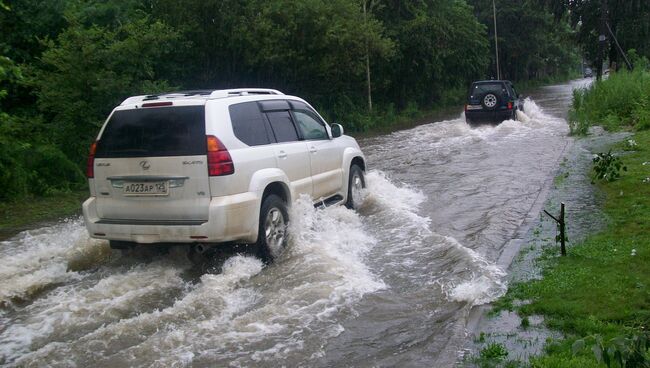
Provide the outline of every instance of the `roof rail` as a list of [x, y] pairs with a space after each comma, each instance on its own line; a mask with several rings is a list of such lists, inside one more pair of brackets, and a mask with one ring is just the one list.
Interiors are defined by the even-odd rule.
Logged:
[[274, 89], [254, 88], [240, 88], [236, 89], [216, 90], [210, 94], [210, 98], [221, 98], [234, 96], [257, 95], [263, 94], [274, 95], [283, 95], [283, 93], [279, 91]]
[[237, 89], [213, 90], [195, 90], [171, 92], [157, 94], [136, 96], [130, 97], [123, 101], [120, 105], [126, 105], [138, 103], [145, 101], [157, 100], [163, 98], [176, 98], [193, 97], [216, 98], [220, 98], [250, 95], [283, 95], [283, 93], [277, 90], [272, 89], [254, 88], [241, 88]]

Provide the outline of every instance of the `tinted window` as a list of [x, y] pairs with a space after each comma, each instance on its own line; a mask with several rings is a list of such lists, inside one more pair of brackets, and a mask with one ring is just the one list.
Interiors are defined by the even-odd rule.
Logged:
[[267, 115], [269, 121], [277, 142], [284, 142], [297, 141], [298, 137], [297, 132], [294, 126], [288, 111], [278, 111], [276, 112], [268, 112]]
[[505, 87], [502, 83], [496, 82], [498, 83], [485, 83], [475, 84], [472, 89], [471, 93], [475, 98], [489, 92], [496, 93], [500, 95], [503, 94], [507, 94]]
[[269, 144], [270, 142], [266, 127], [266, 123], [257, 103], [255, 102], [249, 102], [232, 105], [229, 108], [230, 116], [234, 133], [237, 138], [250, 146]]
[[514, 85], [512, 84], [510, 84], [510, 87], [512, 91], [514, 97], [516, 98], [518, 97], [518, 93], [517, 93]]
[[108, 122], [100, 138], [96, 153], [96, 157], [133, 157], [201, 155], [206, 153], [205, 122], [204, 106], [180, 106], [178, 107], [146, 108], [115, 111]]
[[307, 111], [294, 111], [294, 115], [303, 136], [307, 140], [312, 140], [329, 139], [326, 129], [312, 113]]

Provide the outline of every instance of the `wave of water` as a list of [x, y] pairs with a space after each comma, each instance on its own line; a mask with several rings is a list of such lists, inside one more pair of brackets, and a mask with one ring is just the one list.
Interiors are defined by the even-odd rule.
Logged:
[[[38, 365], [46, 360], [51, 366], [84, 365], [137, 365], [181, 366], [191, 364], [246, 366], [261, 361], [285, 358], [304, 348], [305, 344], [317, 345], [343, 331], [338, 322], [342, 315], [354, 316], [354, 305], [364, 294], [384, 288], [384, 283], [363, 263], [367, 253], [377, 242], [364, 227], [358, 214], [343, 207], [316, 210], [308, 199], [296, 200], [291, 210], [291, 237], [288, 247], [275, 264], [265, 268], [257, 258], [239, 254], [226, 261], [220, 274], [205, 274], [196, 282], [182, 277], [189, 264], [176, 260], [173, 255], [134, 265], [110, 262], [93, 271], [73, 271], [68, 269], [72, 255], [96, 247], [104, 249], [107, 245], [88, 240], [78, 219], [39, 232], [41, 247], [28, 248], [33, 242], [33, 233], [23, 234], [9, 241], [26, 253], [12, 258], [12, 271], [18, 274], [39, 273], [46, 275], [38, 283], [14, 276], [12, 290], [5, 286], [5, 295], [29, 297], [27, 291], [35, 285], [49, 285], [53, 288], [24, 307], [12, 306], [17, 310], [3, 320], [4, 328], [0, 328], [0, 362], [10, 362], [22, 366]], [[56, 242], [57, 237], [68, 240]]]
[[[466, 302], [472, 305], [485, 304], [501, 296], [506, 290], [506, 285], [503, 279], [505, 272], [473, 250], [462, 245], [452, 237], [440, 235], [430, 228], [430, 218], [418, 214], [420, 205], [426, 200], [426, 196], [420, 191], [403, 184], [399, 186], [388, 179], [385, 173], [378, 171], [372, 171], [366, 176], [370, 190], [362, 211], [366, 211], [370, 218], [377, 217], [377, 223], [395, 222], [395, 226], [384, 230], [389, 233], [380, 237], [391, 240], [389, 246], [382, 248], [382, 256], [379, 262], [384, 274], [392, 274], [396, 284], [406, 283], [411, 280], [417, 280], [419, 286], [423, 284], [439, 288], [450, 301]], [[371, 209], [373, 205], [379, 205], [383, 210], [373, 214]], [[446, 264], [454, 264], [447, 268]]]

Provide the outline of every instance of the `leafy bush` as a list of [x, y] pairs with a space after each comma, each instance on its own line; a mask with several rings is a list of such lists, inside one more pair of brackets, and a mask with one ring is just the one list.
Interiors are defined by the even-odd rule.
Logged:
[[490, 343], [488, 346], [481, 350], [480, 354], [481, 358], [485, 359], [496, 360], [501, 360], [508, 356], [508, 352], [503, 344], [497, 343]]
[[630, 72], [624, 70], [611, 74], [608, 79], [596, 82], [588, 89], [575, 90], [573, 94], [573, 105], [569, 113], [571, 133], [577, 135], [587, 134], [589, 126], [600, 125], [609, 130], [617, 130], [627, 126], [642, 130], [650, 128], [650, 73], [640, 65], [634, 71]]
[[621, 177], [620, 170], [627, 171], [627, 167], [623, 165], [619, 157], [612, 154], [611, 150], [606, 153], [599, 153], [593, 156], [593, 179], [595, 179], [611, 182], [616, 180]]
[[608, 368], [614, 366], [615, 363], [622, 368], [645, 368], [650, 367], [650, 335], [646, 332], [634, 332], [626, 336], [617, 336], [608, 340], [604, 340], [602, 336], [598, 335], [589, 336], [583, 339], [576, 340], [572, 346], [573, 354], [577, 354], [583, 350], [587, 345], [591, 345], [591, 350], [598, 363], [604, 363]]
[[38, 195], [46, 195], [61, 191], [67, 191], [81, 187], [83, 183], [83, 175], [78, 166], [72, 162], [57, 148], [51, 145], [46, 145], [35, 147], [30, 143], [10, 141], [0, 139], [0, 185], [3, 189], [0, 193], [0, 200], [9, 200], [24, 197], [31, 194]]

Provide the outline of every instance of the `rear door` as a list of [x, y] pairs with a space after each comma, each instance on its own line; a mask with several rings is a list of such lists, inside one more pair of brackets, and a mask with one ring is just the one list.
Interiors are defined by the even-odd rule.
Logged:
[[313, 188], [312, 184], [310, 160], [306, 142], [300, 140], [297, 128], [294, 123], [289, 111], [289, 105], [287, 101], [283, 100], [271, 100], [259, 102], [267, 118], [275, 139], [277, 143], [273, 145], [277, 160], [278, 167], [285, 172], [289, 179], [293, 190], [296, 195], [305, 194], [313, 197]]
[[204, 105], [185, 105], [175, 101], [173, 105], [123, 109], [114, 111], [101, 133], [97, 143], [95, 163], [95, 184], [99, 217], [106, 220], [133, 220], [145, 223], [181, 223], [207, 220], [210, 197], [206, 152], [205, 115]]

